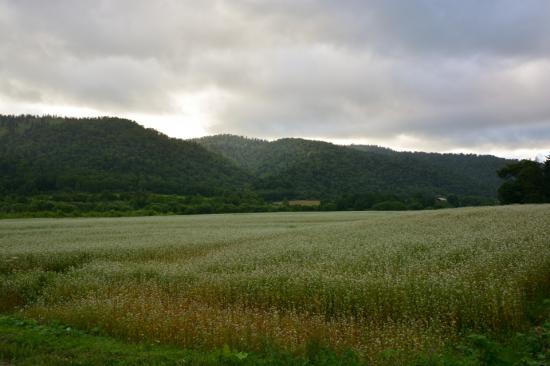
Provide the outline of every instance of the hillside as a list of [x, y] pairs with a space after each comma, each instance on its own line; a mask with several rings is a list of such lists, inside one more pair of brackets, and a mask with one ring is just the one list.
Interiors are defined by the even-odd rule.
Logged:
[[229, 135], [220, 135], [185, 141], [168, 137], [152, 129], [146, 129], [132, 121], [115, 118], [74, 119], [53, 117], [11, 116], [0, 116], [0, 192], [6, 194], [31, 195], [46, 192], [87, 192], [96, 193], [107, 191], [216, 196], [229, 192], [257, 192], [267, 200], [298, 199], [317, 199], [334, 200], [342, 196], [372, 193], [388, 193], [402, 197], [409, 197], [416, 194], [437, 195], [477, 196], [493, 199], [501, 182], [495, 172], [510, 161], [492, 156], [398, 152], [384, 148], [358, 145], [342, 146], [325, 142], [291, 138], [280, 139], [272, 142]]
[[256, 188], [268, 196], [279, 197], [285, 196], [289, 197], [312, 198], [372, 192], [388, 192], [407, 195], [419, 193], [435, 195], [440, 194], [472, 195], [490, 198], [496, 197], [497, 188], [501, 182], [495, 172], [508, 163], [508, 160], [492, 156], [399, 152], [380, 147], [359, 145], [341, 146], [325, 142], [300, 139], [282, 139], [271, 142], [229, 135], [217, 135], [194, 140], [208, 149], [227, 157], [244, 169], [247, 169], [257, 176]]
[[105, 190], [134, 192], [143, 191], [174, 194], [195, 194], [214, 195], [226, 190], [242, 189], [250, 178], [247, 173], [222, 157], [194, 143], [170, 138], [152, 129], [146, 129], [132, 121], [115, 118], [75, 119], [54, 117], [10, 116], [0, 116], [0, 191], [9, 194], [31, 194], [43, 192], [62, 191], [100, 192]]

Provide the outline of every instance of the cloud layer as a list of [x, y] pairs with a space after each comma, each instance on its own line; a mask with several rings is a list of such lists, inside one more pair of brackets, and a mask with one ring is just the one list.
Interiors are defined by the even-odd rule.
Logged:
[[550, 149], [550, 2], [543, 0], [464, 0], [460, 1], [410, 0], [280, 0], [276, 1], [94, 0], [0, 0], [0, 112], [80, 110], [139, 117], [145, 123], [174, 135], [226, 132], [263, 137], [297, 136], [391, 144], [409, 141], [407, 148], [431, 150], [469, 149], [474, 150]]

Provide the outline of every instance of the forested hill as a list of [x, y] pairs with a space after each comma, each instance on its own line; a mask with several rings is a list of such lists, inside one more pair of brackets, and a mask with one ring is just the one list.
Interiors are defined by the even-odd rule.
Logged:
[[0, 116], [0, 195], [31, 195], [56, 192], [145, 192], [165, 194], [216, 196], [242, 192], [273, 201], [287, 199], [321, 199], [335, 201], [344, 196], [377, 193], [393, 194], [404, 199], [417, 194], [471, 196], [495, 198], [500, 182], [496, 172], [510, 161], [490, 156], [444, 154], [406, 153], [373, 146], [341, 146], [325, 142], [288, 138], [271, 142], [229, 135], [221, 135], [186, 141], [172, 138], [128, 120], [115, 118], [91, 118], [81, 119], [23, 116]]
[[491, 187], [492, 196], [495, 196], [495, 191], [502, 183], [502, 181], [495, 172], [507, 164], [514, 162], [516, 160], [505, 159], [490, 155], [461, 154], [441, 153], [411, 152], [406, 151], [402, 152], [395, 151], [387, 148], [368, 145], [351, 145], [350, 147], [363, 151], [381, 154], [385, 154], [389, 157], [409, 162], [409, 164], [424, 164], [445, 174], [457, 174], [466, 177], [479, 186], [486, 186]]
[[401, 195], [410, 195], [418, 193], [437, 195], [471, 195], [494, 198], [500, 181], [495, 172], [511, 161], [491, 156], [398, 152], [384, 148], [358, 145], [342, 146], [324, 142], [299, 139], [282, 139], [271, 142], [230, 135], [217, 135], [194, 140], [211, 151], [221, 154], [258, 177], [255, 188], [266, 196], [275, 198], [286, 197], [312, 198], [372, 192], [383, 192]]
[[209, 151], [195, 143], [171, 138], [151, 129], [146, 129], [132, 121], [115, 118], [74, 119], [52, 117], [12, 116], [0, 116], [0, 193], [29, 195], [42, 192], [65, 191], [99, 192], [106, 191], [136, 192], [140, 191], [160, 193], [216, 195], [228, 190], [241, 190], [251, 178], [244, 170], [222, 157]]

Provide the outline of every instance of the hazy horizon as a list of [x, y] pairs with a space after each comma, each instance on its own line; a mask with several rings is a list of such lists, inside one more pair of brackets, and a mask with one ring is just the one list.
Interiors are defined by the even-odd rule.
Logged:
[[175, 1], [75, 1], [0, 0], [0, 114], [53, 114], [72, 117], [109, 115], [128, 118], [171, 136], [183, 139], [225, 133], [269, 139], [297, 137], [343, 144], [379, 145], [401, 151], [460, 152], [519, 158], [541, 159], [550, 154], [550, 67], [550, 2], [539, 0], [520, 2], [514, 0], [443, 2], [435, 0], [302, 1]]

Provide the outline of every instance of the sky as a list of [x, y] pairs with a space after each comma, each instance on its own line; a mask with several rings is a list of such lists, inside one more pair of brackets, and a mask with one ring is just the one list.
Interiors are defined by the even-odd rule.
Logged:
[[401, 150], [478, 153], [523, 158], [545, 157], [550, 150], [550, 0], [265, 0], [47, 0], [0, 0], [0, 114], [52, 114], [66, 116], [116, 116], [129, 118], [173, 137], [188, 138], [220, 133], [228, 133], [270, 139], [285, 137], [313, 138], [342, 144], [357, 143], [375, 144]]

